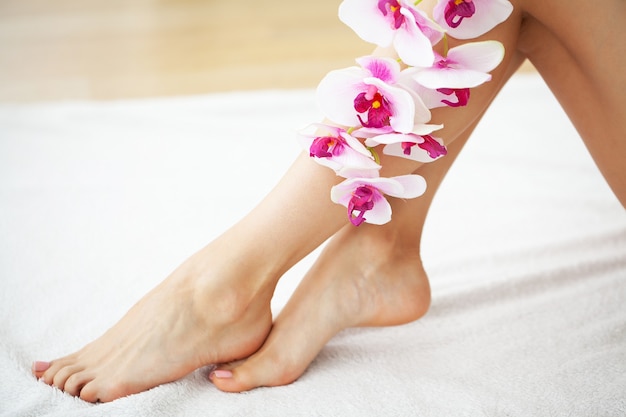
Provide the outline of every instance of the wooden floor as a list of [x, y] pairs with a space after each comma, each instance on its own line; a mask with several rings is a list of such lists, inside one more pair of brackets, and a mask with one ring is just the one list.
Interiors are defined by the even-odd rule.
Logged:
[[290, 2], [275, 0], [250, 1], [176, 0], [0, 0], [0, 101], [5, 102], [70, 99], [109, 99], [194, 94], [241, 89], [314, 87], [324, 74], [332, 69], [352, 65], [354, 57], [369, 53], [373, 47], [362, 41], [337, 19], [338, 0], [318, 0], [306, 2]]

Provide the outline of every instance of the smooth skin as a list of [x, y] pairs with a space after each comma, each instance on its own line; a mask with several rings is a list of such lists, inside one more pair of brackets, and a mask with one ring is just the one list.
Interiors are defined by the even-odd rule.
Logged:
[[[608, 0], [599, 8], [595, 2], [573, 0], [566, 3], [541, 0], [513, 0], [514, 11], [510, 18], [482, 38], [502, 41], [507, 52], [503, 63], [493, 73], [492, 81], [473, 90], [469, 106], [457, 109], [443, 108], [433, 110], [433, 122], [446, 124], [440, 132], [450, 151], [447, 157], [428, 165], [395, 158], [383, 158], [384, 177], [417, 172], [425, 177], [430, 187], [426, 195], [410, 202], [394, 201], [394, 221], [383, 227], [346, 227], [346, 209], [329, 201], [328, 192], [341, 179], [303, 154], [299, 156], [280, 182], [254, 210], [217, 239], [195, 254], [134, 306], [119, 322], [102, 336], [75, 353], [49, 362], [34, 362], [33, 374], [47, 383], [90, 402], [106, 402], [173, 381], [202, 366], [251, 358], [239, 364], [221, 367], [212, 374], [212, 381], [224, 391], [241, 391], [260, 386], [282, 385], [298, 378], [330, 337], [345, 327], [360, 325], [385, 325], [405, 323], [423, 316], [430, 302], [428, 280], [420, 262], [419, 242], [428, 207], [437, 187], [478, 120], [507, 79], [525, 57], [531, 60], [553, 91], [585, 141], [598, 166], [622, 204], [626, 204], [626, 170], [622, 167], [626, 148], [626, 104], [620, 96], [626, 88], [623, 72], [625, 58], [616, 53], [624, 43], [625, 3], [620, 0]], [[333, 235], [329, 244], [272, 327], [270, 301], [277, 282], [285, 271]], [[316, 341], [299, 337], [300, 327], [316, 328]], [[376, 262], [364, 264], [363, 260], [374, 250]], [[419, 7], [432, 8], [433, 1], [423, 1]], [[315, 304], [323, 293], [324, 303]]]

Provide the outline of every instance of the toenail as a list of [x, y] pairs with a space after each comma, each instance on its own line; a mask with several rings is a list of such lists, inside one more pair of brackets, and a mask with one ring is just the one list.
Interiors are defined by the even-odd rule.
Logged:
[[211, 379], [216, 378], [221, 379], [225, 379], [232, 378], [233, 374], [231, 371], [225, 370], [215, 370], [210, 374], [209, 378]]
[[50, 366], [51, 365], [50, 362], [39, 361], [35, 361], [32, 365], [32, 370], [35, 372], [43, 372], [47, 370]]

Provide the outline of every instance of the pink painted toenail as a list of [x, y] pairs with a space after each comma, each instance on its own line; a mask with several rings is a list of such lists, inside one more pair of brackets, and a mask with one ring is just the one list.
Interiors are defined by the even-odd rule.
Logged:
[[225, 379], [232, 378], [233, 374], [231, 371], [225, 370], [214, 370], [210, 375], [210, 379], [216, 378], [221, 379]]
[[35, 372], [43, 372], [47, 370], [50, 366], [51, 365], [49, 362], [39, 361], [34, 361], [32, 365], [32, 370]]

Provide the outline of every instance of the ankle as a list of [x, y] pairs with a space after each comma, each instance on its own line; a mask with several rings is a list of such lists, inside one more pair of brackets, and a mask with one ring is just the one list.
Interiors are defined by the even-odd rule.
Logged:
[[382, 226], [362, 225], [357, 232], [364, 252], [370, 250], [376, 252], [378, 257], [389, 258], [405, 257], [410, 258], [415, 257], [419, 258], [420, 250], [420, 242], [421, 234], [407, 227], [388, 227], [388, 225]]

